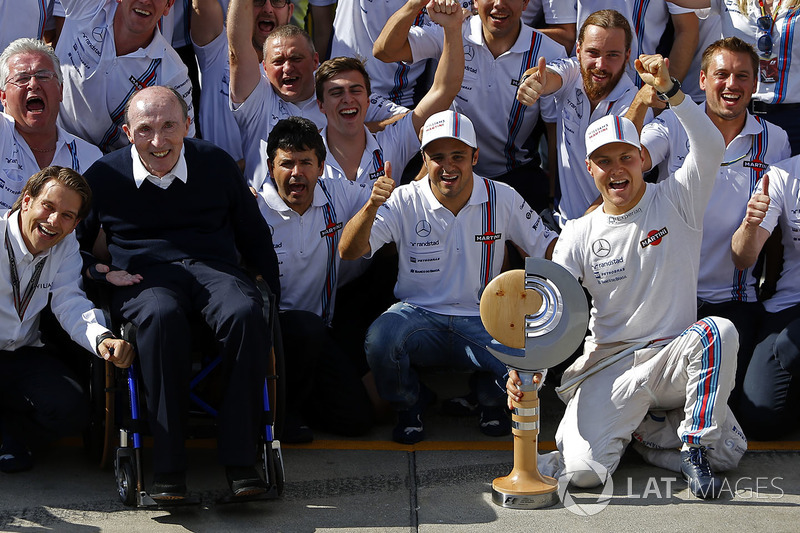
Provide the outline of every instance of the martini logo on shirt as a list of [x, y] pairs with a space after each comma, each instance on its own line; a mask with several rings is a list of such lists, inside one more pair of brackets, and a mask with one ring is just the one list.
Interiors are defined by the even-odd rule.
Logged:
[[668, 231], [666, 227], [659, 230], [653, 230], [649, 232], [647, 238], [641, 241], [640, 242], [641, 247], [644, 248], [650, 245], [656, 246], [660, 244], [663, 237], [667, 235]]
[[490, 244], [502, 238], [502, 233], [495, 233], [488, 231], [481, 235], [475, 235], [475, 242], [484, 242]]
[[323, 238], [334, 234], [338, 231], [343, 227], [342, 221], [337, 223], [332, 223], [327, 226], [324, 230], [320, 231], [321, 238]]
[[751, 161], [744, 161], [742, 165], [746, 168], [755, 168], [762, 171], [767, 169], [768, 165], [760, 161], [753, 160]]

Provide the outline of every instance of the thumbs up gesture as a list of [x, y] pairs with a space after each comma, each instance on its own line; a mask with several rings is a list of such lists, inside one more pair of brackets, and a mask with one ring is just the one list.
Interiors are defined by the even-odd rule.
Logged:
[[746, 224], [754, 226], [760, 225], [767, 213], [770, 204], [769, 189], [769, 174], [764, 174], [761, 183], [761, 191], [759, 192], [758, 187], [748, 203], [744, 220]]
[[538, 61], [538, 66], [528, 69], [523, 76], [524, 81], [520, 83], [517, 93], [517, 100], [524, 105], [531, 106], [542, 96], [546, 86], [548, 74], [546, 67], [546, 62], [544, 57], [540, 57]]

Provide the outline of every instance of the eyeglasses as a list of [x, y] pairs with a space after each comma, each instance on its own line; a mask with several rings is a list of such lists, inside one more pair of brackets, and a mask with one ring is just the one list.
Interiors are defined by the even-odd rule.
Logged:
[[57, 77], [55, 72], [47, 70], [41, 70], [33, 74], [25, 72], [18, 74], [13, 77], [6, 80], [7, 83], [10, 83], [18, 87], [23, 88], [27, 87], [31, 80], [34, 78], [40, 83], [48, 82]]
[[771, 17], [766, 15], [758, 18], [756, 22], [759, 30], [759, 33], [757, 41], [757, 47], [762, 56], [766, 58], [772, 56], [773, 45], [773, 41], [771, 36], [773, 21]]
[[[282, 8], [286, 6], [289, 0], [269, 0], [272, 7], [277, 9]], [[267, 0], [253, 0], [254, 7], [258, 7], [259, 8], [265, 5]]]

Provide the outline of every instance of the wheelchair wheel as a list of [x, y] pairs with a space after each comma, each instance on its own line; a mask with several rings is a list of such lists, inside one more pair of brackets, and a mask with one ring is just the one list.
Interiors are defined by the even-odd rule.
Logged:
[[137, 481], [135, 472], [133, 466], [130, 461], [125, 460], [119, 462], [115, 471], [118, 492], [121, 502], [127, 506], [134, 506], [136, 502], [136, 493]]
[[268, 444], [266, 442], [263, 448], [264, 456], [265, 480], [267, 484], [268, 491], [273, 497], [277, 497], [281, 496], [284, 490], [285, 482], [285, 477], [282, 453], [279, 443], [275, 442]]

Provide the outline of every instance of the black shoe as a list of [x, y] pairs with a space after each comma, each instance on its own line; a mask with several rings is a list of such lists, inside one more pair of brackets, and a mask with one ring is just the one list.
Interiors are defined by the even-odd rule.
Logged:
[[286, 413], [280, 440], [284, 443], [293, 444], [303, 444], [312, 442], [314, 437], [313, 432], [310, 428], [300, 416], [292, 413]]
[[172, 473], [155, 473], [152, 487], [149, 494], [152, 499], [159, 501], [169, 501], [185, 499], [187, 494], [186, 477], [185, 472], [174, 472]]
[[697, 446], [681, 452], [681, 472], [688, 483], [689, 489], [696, 497], [703, 499], [709, 499], [718, 498], [721, 493], [722, 484], [719, 478], [713, 474], [711, 467], [706, 456], [706, 448], [702, 446]]
[[263, 481], [254, 467], [230, 466], [226, 466], [226, 476], [231, 491], [234, 497], [239, 498], [243, 498], [255, 496], [265, 493], [267, 489], [265, 482]]
[[451, 398], [443, 401], [441, 405], [441, 410], [442, 414], [450, 416], [457, 416], [461, 417], [466, 416], [471, 416], [477, 413], [479, 404], [478, 403], [477, 393], [473, 391], [464, 396]]
[[394, 441], [403, 444], [415, 444], [425, 439], [422, 415], [425, 409], [436, 400], [436, 396], [431, 390], [424, 386], [421, 386], [417, 402], [407, 410], [398, 411], [398, 422], [393, 430], [392, 437]]
[[487, 436], [498, 437], [509, 435], [511, 431], [511, 421], [505, 408], [501, 406], [480, 406], [480, 418], [479, 423], [480, 431]]
[[31, 470], [34, 464], [31, 452], [23, 445], [17, 446], [8, 445], [5, 441], [3, 445], [0, 449], [0, 472], [9, 473], [16, 473]]

